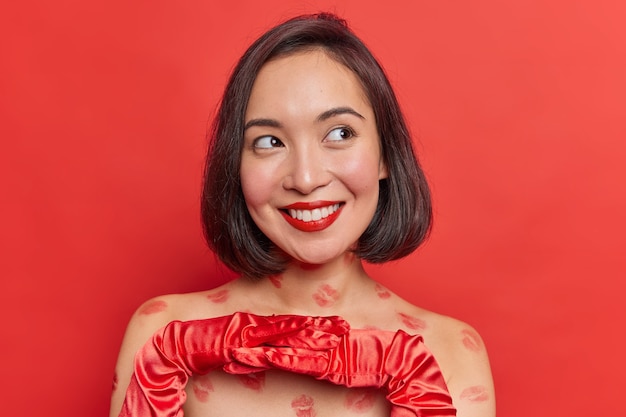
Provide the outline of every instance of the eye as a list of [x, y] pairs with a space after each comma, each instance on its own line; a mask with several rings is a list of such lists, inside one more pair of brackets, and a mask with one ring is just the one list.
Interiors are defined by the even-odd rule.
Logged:
[[267, 149], [284, 146], [280, 140], [274, 136], [263, 136], [254, 140], [253, 145], [254, 148]]
[[339, 141], [346, 140], [352, 138], [355, 134], [353, 130], [348, 127], [341, 127], [331, 130], [326, 137], [329, 141]]

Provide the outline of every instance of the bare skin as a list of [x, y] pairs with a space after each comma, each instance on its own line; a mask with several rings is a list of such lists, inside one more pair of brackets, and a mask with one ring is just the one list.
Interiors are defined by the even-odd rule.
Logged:
[[[113, 393], [111, 416], [117, 416], [132, 372], [132, 359], [135, 353], [152, 335], [156, 330], [173, 320], [188, 320], [222, 316], [241, 310], [261, 315], [282, 314], [295, 314], [319, 316], [338, 315], [343, 317], [355, 328], [401, 329], [409, 333], [423, 335], [426, 344], [437, 359], [460, 417], [495, 417], [495, 406], [493, 386], [486, 350], [477, 332], [465, 323], [413, 306], [366, 276], [358, 260], [353, 259], [347, 269], [359, 271], [358, 276], [346, 282], [341, 277], [321, 278], [325, 271], [319, 270], [319, 279], [312, 278], [304, 285], [297, 275], [302, 272], [294, 268], [273, 280], [266, 279], [256, 282], [242, 278], [210, 291], [178, 295], [163, 296], [145, 303], [132, 318], [120, 354], [116, 370], [117, 386]], [[302, 376], [273, 371], [250, 377], [230, 376], [218, 370], [207, 375], [193, 377], [187, 387], [188, 398], [184, 408], [186, 416], [287, 416], [310, 417], [358, 415], [363, 416], [389, 416], [389, 406], [382, 392], [359, 389], [347, 389]], [[316, 295], [322, 285], [327, 285], [337, 290], [335, 302], [331, 305], [320, 306]], [[165, 305], [165, 309], [153, 308]], [[312, 271], [305, 271], [309, 277]]]
[[[342, 316], [354, 328], [371, 328], [421, 334], [440, 365], [459, 417], [495, 417], [495, 397], [486, 349], [478, 333], [465, 323], [411, 305], [366, 275], [361, 261], [352, 254], [351, 249], [371, 220], [378, 200], [378, 181], [389, 175], [380, 155], [380, 145], [373, 112], [357, 79], [349, 70], [331, 59], [323, 51], [308, 51], [270, 61], [260, 71], [249, 99], [241, 167], [242, 188], [250, 214], [259, 227], [291, 261], [282, 274], [254, 281], [243, 277], [210, 291], [158, 297], [140, 307], [131, 320], [119, 355], [110, 415], [115, 416], [119, 413], [132, 372], [134, 355], [157, 330], [173, 320], [190, 320], [224, 316], [240, 311], [261, 315], [292, 314], [311, 316]], [[349, 389], [299, 375], [273, 371], [245, 376], [235, 376], [216, 371], [204, 376], [194, 376], [187, 387], [186, 417], [228, 416], [317, 417], [354, 415], [380, 417], [389, 415], [389, 406], [382, 392], [368, 389]], [[312, 230], [285, 217], [285, 206], [341, 206], [338, 216], [317, 230]]]

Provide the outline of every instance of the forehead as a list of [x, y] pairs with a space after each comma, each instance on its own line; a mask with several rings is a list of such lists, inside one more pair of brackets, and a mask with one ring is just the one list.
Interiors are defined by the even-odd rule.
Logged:
[[263, 116], [267, 113], [279, 111], [289, 114], [309, 112], [321, 112], [333, 107], [342, 106], [348, 106], [357, 107], [366, 112], [371, 110], [366, 94], [358, 77], [355, 73], [321, 49], [312, 49], [276, 58], [265, 63], [259, 72], [253, 86], [246, 111], [246, 119]]

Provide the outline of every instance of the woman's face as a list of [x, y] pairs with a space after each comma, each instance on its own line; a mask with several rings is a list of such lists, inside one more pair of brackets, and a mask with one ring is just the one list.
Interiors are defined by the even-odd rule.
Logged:
[[380, 144], [373, 111], [357, 78], [351, 71], [319, 50], [298, 53], [270, 61], [262, 67], [253, 86], [245, 116], [245, 131], [241, 162], [241, 184], [248, 210], [260, 230], [276, 245], [294, 259], [304, 263], [321, 264], [337, 258], [353, 247], [372, 219], [377, 206], [380, 179], [386, 177], [386, 169], [381, 157]]

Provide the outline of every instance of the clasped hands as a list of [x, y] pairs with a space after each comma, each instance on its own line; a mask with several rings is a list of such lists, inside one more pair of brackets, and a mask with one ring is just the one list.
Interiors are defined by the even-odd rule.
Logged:
[[136, 354], [134, 369], [120, 416], [183, 417], [182, 406], [186, 399], [185, 387], [190, 376], [204, 374], [219, 368], [230, 374], [246, 374], [272, 369], [278, 369], [310, 376], [348, 387], [374, 387], [384, 389], [391, 406], [391, 417], [420, 416], [454, 416], [455, 412], [444, 379], [434, 358], [424, 345], [421, 336], [412, 336], [402, 331], [351, 330], [347, 322], [338, 317], [312, 317], [292, 315], [260, 316], [246, 313], [237, 313], [227, 316], [186, 322], [174, 321], [163, 328]]

